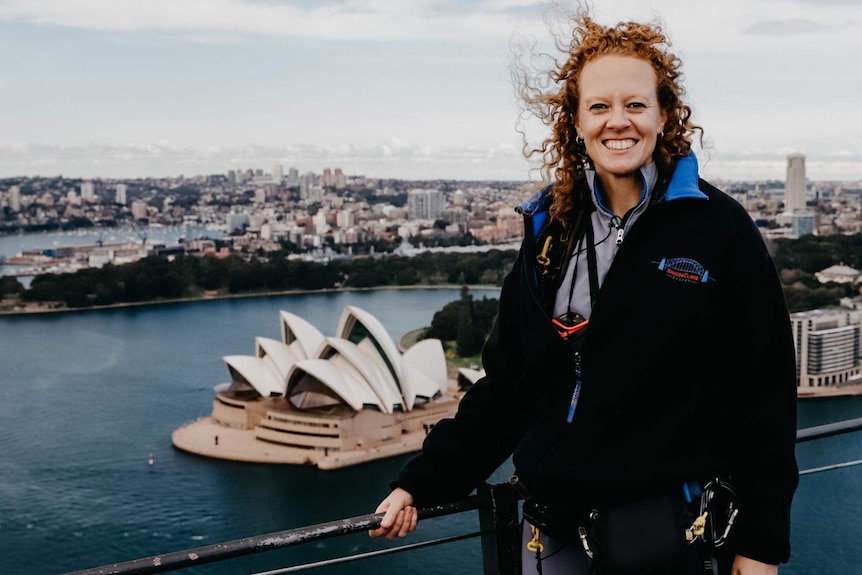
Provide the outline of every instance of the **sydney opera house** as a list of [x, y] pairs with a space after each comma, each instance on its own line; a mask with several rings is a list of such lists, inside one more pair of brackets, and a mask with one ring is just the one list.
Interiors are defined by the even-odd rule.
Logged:
[[421, 340], [404, 351], [396, 345], [376, 317], [359, 308], [348, 305], [341, 315], [335, 337], [327, 337], [306, 320], [285, 311], [280, 311], [282, 341], [258, 336], [254, 355], [232, 355], [224, 357], [232, 382], [217, 386], [212, 414], [175, 430], [172, 438], [174, 447], [203, 456], [250, 462], [317, 465], [320, 469], [332, 469], [419, 450], [426, 433], [439, 419], [453, 415], [465, 389], [482, 374], [474, 370], [460, 369], [457, 381], [449, 379], [443, 347], [438, 339]]

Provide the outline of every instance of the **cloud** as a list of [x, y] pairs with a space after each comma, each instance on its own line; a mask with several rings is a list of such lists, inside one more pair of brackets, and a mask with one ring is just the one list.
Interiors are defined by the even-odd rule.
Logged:
[[518, 22], [514, 14], [534, 3], [508, 0], [503, 2], [485, 2], [476, 7], [465, 5], [463, 10], [453, 10], [459, 4], [438, 0], [414, 0], [410, 2], [396, 2], [385, 0], [345, 0], [341, 2], [304, 2], [295, 0], [275, 3], [244, 0], [150, 0], [143, 2], [116, 0], [8, 0], [0, 5], [0, 21], [50, 26], [109, 31], [154, 31], [235, 33], [281, 37], [342, 40], [464, 41], [468, 42], [491, 37], [504, 39]]
[[[784, 180], [786, 176], [787, 155], [800, 152], [796, 149], [784, 148], [782, 149], [745, 149], [734, 152], [721, 152], [712, 154], [698, 153], [706, 179], [718, 179], [743, 181], [762, 180]], [[829, 150], [825, 149], [805, 154], [806, 177], [811, 181], [839, 181], [850, 182], [856, 185], [862, 184], [862, 149], [856, 151], [844, 149]]]
[[848, 27], [847, 25], [842, 26], [823, 24], [812, 20], [802, 19], [790, 19], [786, 20], [773, 20], [756, 22], [743, 31], [747, 34], [770, 36], [783, 36], [807, 34], [815, 34], [835, 32]]
[[[0, 177], [33, 176], [57, 176], [88, 178], [131, 178], [191, 176], [227, 173], [230, 169], [263, 169], [268, 172], [276, 164], [297, 168], [301, 173], [309, 171], [320, 173], [325, 168], [340, 168], [349, 175], [414, 180], [452, 179], [457, 180], [497, 180], [528, 181], [538, 177], [516, 147], [503, 144], [495, 146], [434, 146], [395, 140], [379, 144], [354, 144], [267, 146], [256, 145], [207, 148], [203, 149], [175, 146], [162, 142], [142, 144], [61, 146], [38, 144], [0, 145]], [[748, 149], [737, 152], [698, 152], [704, 176], [710, 179], [746, 181], [759, 180], [784, 180], [787, 155], [799, 150]], [[807, 175], [811, 181], [862, 181], [862, 150], [840, 149], [806, 154]]]
[[230, 169], [270, 169], [276, 164], [319, 173], [325, 167], [341, 167], [347, 174], [373, 177], [411, 179], [527, 180], [529, 166], [514, 147], [505, 145], [493, 147], [463, 146], [432, 146], [393, 141], [381, 144], [359, 144], [211, 147], [206, 149], [172, 146], [166, 143], [111, 145], [94, 144], [71, 146], [36, 144], [0, 145], [0, 177], [62, 175], [66, 177], [127, 178], [190, 176], [226, 173]]

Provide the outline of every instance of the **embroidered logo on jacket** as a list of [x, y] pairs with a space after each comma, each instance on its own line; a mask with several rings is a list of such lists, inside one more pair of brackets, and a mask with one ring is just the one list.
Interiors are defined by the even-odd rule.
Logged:
[[692, 283], [705, 283], [711, 280], [714, 281], [709, 272], [698, 261], [688, 258], [663, 258], [658, 264], [658, 269], [664, 272], [666, 276], [677, 281]]

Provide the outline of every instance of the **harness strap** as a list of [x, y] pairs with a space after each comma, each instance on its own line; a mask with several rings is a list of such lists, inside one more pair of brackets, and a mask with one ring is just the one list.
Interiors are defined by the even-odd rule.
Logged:
[[590, 300], [591, 306], [594, 304], [599, 290], [599, 284], [597, 266], [597, 256], [595, 246], [595, 237], [591, 219], [586, 224], [587, 250], [587, 255], [590, 295]]
[[541, 555], [544, 550], [544, 546], [540, 539], [540, 531], [536, 526], [530, 525], [532, 536], [531, 540], [526, 546], [528, 550], [535, 553], [536, 559], [537, 571], [538, 575], [542, 575], [542, 559]]

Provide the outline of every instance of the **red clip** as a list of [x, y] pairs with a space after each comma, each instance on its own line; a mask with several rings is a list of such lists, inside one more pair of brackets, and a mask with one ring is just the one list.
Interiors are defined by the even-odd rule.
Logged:
[[561, 338], [566, 339], [586, 327], [589, 320], [585, 320], [573, 326], [568, 326], [555, 318], [550, 321], [557, 329]]

